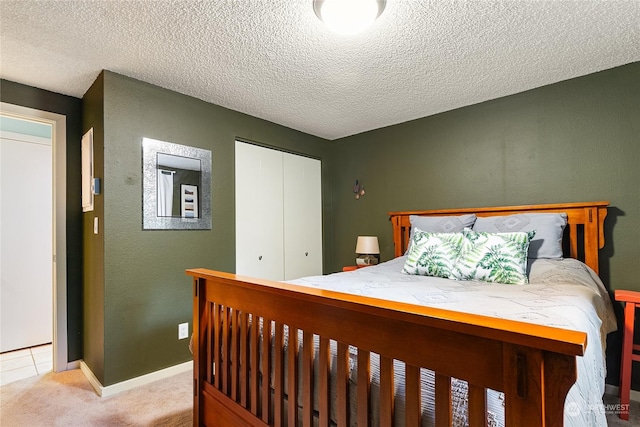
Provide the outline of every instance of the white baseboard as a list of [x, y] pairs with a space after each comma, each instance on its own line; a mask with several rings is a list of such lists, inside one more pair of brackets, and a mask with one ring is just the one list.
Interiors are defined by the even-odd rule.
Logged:
[[[619, 392], [619, 387], [613, 385], [605, 384], [605, 394], [613, 395], [614, 396], [618, 396]], [[640, 391], [632, 390], [630, 392], [630, 399], [634, 401], [640, 402]]]
[[57, 370], [53, 369], [53, 372], [61, 372], [65, 371], [78, 369], [81, 368], [81, 361], [79, 360], [75, 360], [77, 361], [72, 361], [67, 363], [62, 370]]
[[68, 362], [67, 365], [67, 370], [70, 370], [79, 369], [81, 365], [81, 361], [79, 360], [75, 360], [77, 361]]
[[96, 392], [101, 397], [106, 397], [128, 390], [132, 389], [181, 373], [189, 371], [193, 369], [193, 361], [189, 361], [131, 379], [105, 387], [99, 381], [84, 361], [80, 361], [80, 368], [89, 381]]

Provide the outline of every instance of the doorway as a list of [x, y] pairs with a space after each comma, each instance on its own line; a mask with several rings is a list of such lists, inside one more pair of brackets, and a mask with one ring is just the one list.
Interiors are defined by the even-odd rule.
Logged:
[[[68, 370], [67, 327], [67, 305], [66, 226], [66, 117], [62, 115], [33, 109], [5, 103], [0, 103], [0, 116], [14, 120], [23, 121], [48, 126], [51, 130], [51, 163], [48, 170], [52, 178], [49, 182], [51, 186], [51, 221], [50, 225], [51, 259], [49, 274], [51, 278], [51, 297], [50, 301], [51, 313], [51, 332], [53, 347], [53, 370], [57, 372]], [[3, 254], [9, 248], [2, 247]]]
[[52, 239], [53, 212], [52, 151], [52, 125], [0, 115], [0, 249], [0, 352], [4, 353], [51, 343], [53, 326], [52, 263], [53, 256]]

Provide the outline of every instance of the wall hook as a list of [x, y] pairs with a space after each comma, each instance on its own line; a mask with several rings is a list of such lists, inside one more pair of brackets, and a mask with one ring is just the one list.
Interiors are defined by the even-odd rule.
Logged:
[[355, 195], [355, 198], [358, 199], [365, 194], [364, 185], [359, 183], [359, 180], [356, 179], [355, 181], [355, 185], [353, 187], [353, 191]]

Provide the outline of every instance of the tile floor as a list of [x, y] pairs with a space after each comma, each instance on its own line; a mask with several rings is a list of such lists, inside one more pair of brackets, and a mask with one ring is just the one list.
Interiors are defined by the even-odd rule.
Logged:
[[0, 386], [7, 384], [14, 381], [38, 375], [44, 374], [52, 370], [52, 344], [47, 344], [34, 347], [0, 354]]

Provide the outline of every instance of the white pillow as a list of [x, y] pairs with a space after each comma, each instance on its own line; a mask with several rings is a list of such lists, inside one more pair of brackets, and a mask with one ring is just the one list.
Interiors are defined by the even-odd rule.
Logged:
[[463, 233], [464, 239], [461, 251], [453, 270], [453, 276], [459, 280], [477, 280], [508, 284], [528, 284], [527, 269], [527, 255], [531, 239], [535, 236], [535, 231], [526, 232], [498, 233], [476, 232], [466, 228]]
[[453, 270], [463, 245], [464, 237], [462, 233], [433, 233], [425, 232], [415, 227], [410, 248], [408, 252], [403, 270], [403, 273], [448, 278], [452, 276]]

